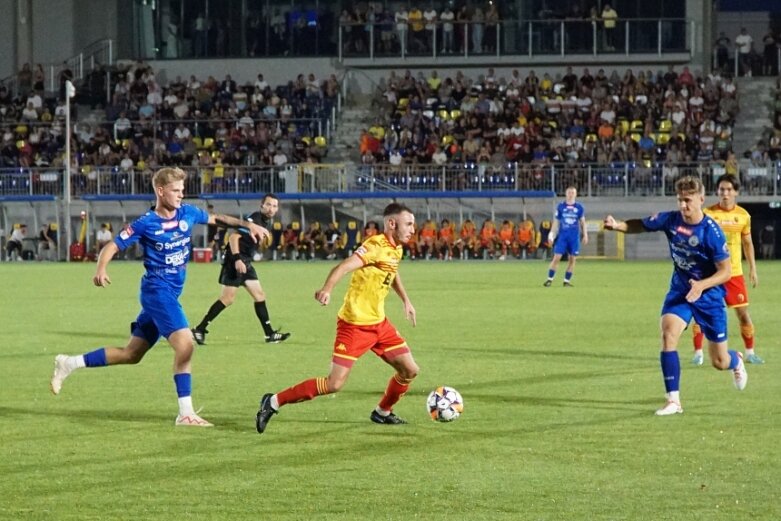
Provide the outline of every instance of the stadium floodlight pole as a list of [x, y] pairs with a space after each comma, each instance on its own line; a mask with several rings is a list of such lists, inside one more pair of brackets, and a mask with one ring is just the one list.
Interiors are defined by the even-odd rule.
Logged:
[[66, 261], [70, 263], [70, 247], [72, 239], [71, 220], [70, 216], [71, 210], [71, 142], [70, 99], [75, 96], [76, 92], [75, 88], [70, 80], [66, 80], [65, 85], [65, 115], [66, 125], [65, 134], [66, 138], [65, 149], [65, 180], [64, 184], [65, 198], [65, 207], [66, 251]]

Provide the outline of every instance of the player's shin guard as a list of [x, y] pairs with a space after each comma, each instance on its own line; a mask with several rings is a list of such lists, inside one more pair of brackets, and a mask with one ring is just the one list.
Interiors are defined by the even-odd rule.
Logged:
[[108, 365], [105, 350], [105, 348], [100, 348], [93, 351], [84, 354], [83, 357], [84, 362], [84, 366], [89, 367], [102, 367]]
[[289, 403], [296, 403], [310, 400], [320, 395], [329, 394], [327, 383], [327, 378], [313, 378], [302, 382], [286, 389], [277, 394], [277, 399], [280, 407]]
[[692, 337], [694, 350], [702, 350], [703, 347], [704, 335], [699, 325], [695, 323], [692, 327]]
[[222, 302], [222, 301], [218, 299], [212, 305], [200, 323], [196, 327], [196, 329], [203, 330], [207, 327], [209, 323], [215, 319], [226, 307]]
[[746, 349], [754, 349], [754, 327], [752, 323], [748, 325], [740, 325], [741, 336], [743, 340]]
[[269, 313], [267, 308], [266, 301], [259, 302], [254, 302], [254, 309], [257, 317], [260, 322], [262, 327], [264, 331], [265, 336], [271, 336], [274, 332], [274, 331], [270, 323]]
[[679, 357], [677, 351], [662, 351], [660, 357], [661, 368], [664, 380], [665, 388], [667, 393], [675, 392], [679, 391], [680, 377], [681, 373]]
[[383, 396], [378, 405], [379, 408], [385, 411], [391, 411], [393, 407], [403, 396], [407, 391], [413, 379], [405, 379], [396, 373], [390, 380]]

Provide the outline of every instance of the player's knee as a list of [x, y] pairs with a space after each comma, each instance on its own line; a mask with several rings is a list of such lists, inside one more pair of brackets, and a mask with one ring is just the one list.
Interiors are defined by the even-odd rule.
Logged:
[[121, 363], [134, 365], [139, 363], [142, 360], [145, 353], [134, 349], [127, 349], [122, 350], [122, 359]]
[[419, 366], [415, 362], [411, 362], [411, 363], [399, 369], [398, 374], [405, 380], [410, 382], [418, 376], [419, 372]]
[[223, 296], [219, 298], [221, 299], [220, 300], [225, 307], [231, 306], [235, 299], [235, 296]]
[[340, 391], [343, 387], [346, 382], [346, 378], [342, 377], [336, 377], [330, 376], [327, 380], [327, 389], [329, 394], [335, 393]]

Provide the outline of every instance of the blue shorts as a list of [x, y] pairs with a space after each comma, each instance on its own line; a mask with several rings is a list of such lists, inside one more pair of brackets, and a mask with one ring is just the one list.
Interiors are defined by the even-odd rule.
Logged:
[[556, 239], [553, 248], [553, 253], [562, 255], [567, 254], [573, 256], [579, 256], [580, 240], [579, 235], [568, 235], [559, 235]]
[[178, 300], [178, 295], [169, 289], [161, 288], [151, 290], [143, 288], [140, 297], [142, 309], [135, 321], [131, 325], [131, 335], [145, 339], [151, 345], [155, 344], [161, 335], [166, 338], [176, 331], [189, 328], [188, 322], [182, 307]]
[[714, 293], [715, 297], [710, 297], [706, 293], [693, 303], [686, 302], [686, 293], [672, 289], [666, 296], [662, 309], [662, 314], [673, 314], [679, 317], [687, 324], [694, 318], [695, 322], [699, 325], [706, 339], [712, 342], [726, 342], [728, 338], [727, 313], [723, 298], [718, 298], [719, 293]]

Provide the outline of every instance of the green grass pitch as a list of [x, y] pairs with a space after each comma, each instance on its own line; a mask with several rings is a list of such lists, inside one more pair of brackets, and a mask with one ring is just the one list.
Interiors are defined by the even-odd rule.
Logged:
[[[329, 307], [318, 306], [313, 297], [333, 263], [258, 263], [274, 325], [294, 333], [286, 344], [265, 345], [246, 292], [212, 324], [207, 346], [198, 348], [194, 358], [194, 401], [215, 429], [175, 428], [176, 404], [170, 348], [163, 340], [139, 366], [80, 370], [72, 375], [57, 398], [47, 389], [55, 353], [79, 354], [103, 345], [125, 345], [129, 322], [135, 317], [141, 264], [116, 262], [108, 268], [114, 284], [104, 290], [91, 286], [94, 264], [0, 264], [3, 288], [0, 354], [0, 520], [366, 520], [781, 520], [781, 443], [781, 365], [777, 306], [781, 298], [781, 263], [759, 263], [760, 287], [750, 291], [758, 352], [768, 363], [749, 367], [748, 389], [736, 392], [729, 373], [690, 365], [690, 334], [685, 332], [681, 347], [683, 416], [656, 418], [652, 412], [664, 403], [659, 363], [658, 314], [671, 271], [670, 262], [580, 262], [571, 289], [561, 287], [561, 273], [551, 288], [541, 287], [548, 265], [542, 262], [404, 262], [400, 271], [418, 314], [418, 328], [403, 321], [399, 299], [391, 293], [385, 308], [410, 345], [422, 372], [395, 411], [411, 423], [404, 426], [377, 426], [367, 419], [391, 375], [390, 368], [370, 354], [359, 361], [342, 393], [283, 408], [262, 437], [255, 433], [254, 416], [260, 396], [328, 372], [336, 315], [347, 281], [341, 282]], [[182, 301], [191, 323], [197, 322], [219, 294], [217, 264], [191, 264]], [[440, 383], [453, 386], [465, 396], [465, 413], [452, 424], [433, 423], [425, 414], [425, 396]], [[731, 346], [742, 348], [734, 312], [729, 314]]]

